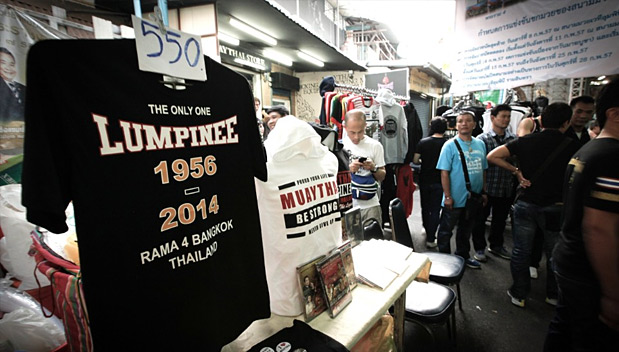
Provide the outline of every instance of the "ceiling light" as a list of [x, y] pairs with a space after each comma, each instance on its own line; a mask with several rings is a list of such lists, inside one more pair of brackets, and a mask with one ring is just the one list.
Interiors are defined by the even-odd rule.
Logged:
[[300, 58], [313, 64], [317, 66], [322, 67], [324, 66], [324, 62], [302, 51], [298, 51], [297, 53]]
[[234, 27], [244, 32], [273, 46], [277, 45], [277, 40], [266, 34], [252, 27], [233, 18], [231, 18], [229, 23]]
[[265, 66], [259, 64], [246, 60], [238, 58], [236, 58], [235, 57], [234, 62], [244, 65], [252, 67], [263, 71], [266, 69]]
[[286, 66], [292, 66], [293, 62], [291, 58], [275, 50], [268, 48], [267, 48], [263, 50], [263, 55], [266, 57], [270, 59]]
[[604, 75], [600, 76], [596, 79], [599, 81], [601, 81], [605, 79], [607, 77]]
[[240, 44], [240, 40], [237, 38], [231, 36], [222, 32], [219, 32], [218, 35], [218, 39], [233, 46], [237, 46]]

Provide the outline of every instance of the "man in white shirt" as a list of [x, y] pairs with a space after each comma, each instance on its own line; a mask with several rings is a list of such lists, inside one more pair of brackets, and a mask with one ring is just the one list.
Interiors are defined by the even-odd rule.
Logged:
[[345, 116], [345, 127], [347, 134], [343, 139], [344, 149], [349, 153], [349, 167], [352, 179], [353, 207], [358, 206], [361, 210], [362, 223], [367, 219], [373, 218], [377, 220], [379, 224], [383, 224], [378, 192], [380, 182], [384, 180], [386, 174], [383, 148], [380, 142], [365, 136], [366, 121], [364, 112], [358, 109], [348, 110]]

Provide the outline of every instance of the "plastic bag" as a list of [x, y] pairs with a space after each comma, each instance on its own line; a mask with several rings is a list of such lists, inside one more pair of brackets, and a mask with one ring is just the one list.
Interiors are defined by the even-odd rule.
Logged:
[[384, 314], [374, 325], [360, 340], [351, 350], [351, 352], [362, 352], [366, 351], [383, 352], [395, 352], [396, 350], [394, 339], [394, 318], [388, 314]]
[[16, 350], [22, 350], [32, 352], [47, 352], [56, 348], [65, 343], [65, 336], [63, 331], [58, 326], [47, 319], [27, 308], [22, 307], [4, 315], [0, 322], [0, 340], [7, 338]]
[[[38, 288], [34, 274], [36, 264], [34, 259], [27, 254], [32, 243], [30, 236], [30, 232], [35, 229], [35, 225], [30, 223], [26, 219], [26, 210], [21, 204], [21, 185], [17, 184], [0, 186], [0, 218], [1, 230], [5, 237], [0, 240], [0, 262], [7, 270], [10, 275], [22, 281], [20, 288], [24, 290], [28, 290]], [[39, 279], [41, 286], [48, 286], [50, 283], [46, 277], [40, 276]]]

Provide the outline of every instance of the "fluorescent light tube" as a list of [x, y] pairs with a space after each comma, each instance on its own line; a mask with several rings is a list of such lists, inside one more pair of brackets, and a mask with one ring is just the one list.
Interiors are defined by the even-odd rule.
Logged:
[[268, 44], [275, 46], [277, 45], [277, 40], [266, 34], [252, 27], [233, 18], [231, 18], [229, 23], [234, 27], [258, 39], [263, 41]]
[[292, 66], [293, 62], [291, 58], [279, 52], [269, 48], [267, 48], [263, 50], [263, 55], [268, 58], [270, 59], [286, 66]]
[[297, 53], [300, 58], [317, 66], [322, 67], [324, 66], [324, 62], [302, 51], [298, 51]]
[[233, 46], [237, 46], [240, 44], [240, 40], [237, 38], [231, 36], [222, 32], [219, 32], [218, 35], [218, 39]]

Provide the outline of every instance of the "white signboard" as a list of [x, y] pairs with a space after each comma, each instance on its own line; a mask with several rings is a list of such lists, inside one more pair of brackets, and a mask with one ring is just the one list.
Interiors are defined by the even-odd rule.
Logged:
[[454, 77], [451, 92], [456, 94], [483, 90], [512, 88], [556, 78], [568, 78], [587, 77], [619, 73], [619, 5], [617, 1], [587, 0], [546, 1], [542, 0], [458, 0], [456, 12], [456, 32], [458, 36], [458, 60], [454, 67]]
[[132, 16], [133, 25], [135, 33], [137, 51], [140, 70], [151, 72], [161, 73], [175, 77], [202, 81], [206, 81], [206, 74], [200, 37], [168, 28], [162, 28], [159, 24], [136, 17]]

